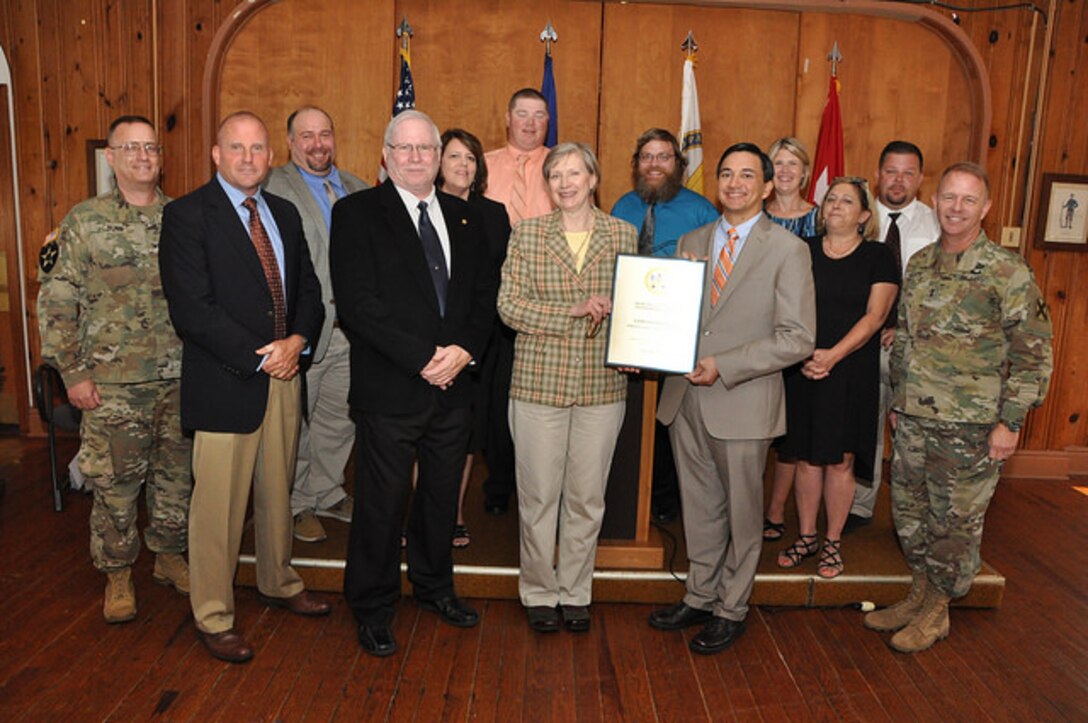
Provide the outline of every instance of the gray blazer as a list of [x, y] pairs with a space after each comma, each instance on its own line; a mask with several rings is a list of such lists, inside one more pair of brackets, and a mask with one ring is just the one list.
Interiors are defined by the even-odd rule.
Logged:
[[[303, 229], [314, 268], [321, 285], [321, 296], [325, 311], [325, 320], [314, 352], [313, 363], [321, 363], [326, 353], [336, 316], [329, 267], [329, 230], [325, 225], [318, 205], [296, 165], [292, 162], [271, 170], [264, 184], [267, 190], [288, 200], [294, 204], [303, 220]], [[342, 169], [338, 169], [343, 184], [348, 194], [367, 188], [368, 184]]]
[[[721, 377], [710, 386], [694, 386], [680, 375], [667, 378], [658, 408], [658, 419], [665, 424], [672, 424], [686, 391], [697, 394], [707, 432], [718, 439], [769, 439], [786, 432], [784, 388], [781, 370], [810, 356], [815, 344], [815, 295], [809, 249], [800, 239], [774, 224], [764, 214], [752, 229], [716, 307], [710, 304], [712, 261], [708, 261], [704, 290], [704, 302], [697, 358], [714, 357]], [[686, 233], [678, 242], [677, 255], [688, 253], [700, 259], [712, 255], [715, 222]]]

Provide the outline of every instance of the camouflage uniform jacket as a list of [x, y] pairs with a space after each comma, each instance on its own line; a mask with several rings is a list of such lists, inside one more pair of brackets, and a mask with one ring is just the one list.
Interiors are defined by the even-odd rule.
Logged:
[[159, 273], [158, 254], [163, 208], [169, 199], [159, 190], [155, 204], [146, 208], [131, 206], [116, 188], [112, 193], [83, 201], [72, 208], [43, 247], [39, 265], [41, 285], [38, 298], [38, 314], [43, 360], [59, 368], [68, 388], [91, 377], [98, 383], [133, 383], [180, 378], [181, 343], [171, 323]]
[[899, 320], [891, 355], [892, 408], [909, 415], [958, 423], [993, 424], [999, 421], [1022, 424], [1028, 410], [1041, 404], [1047, 389], [1052, 368], [1051, 327], [1048, 310], [1028, 264], [1021, 257], [990, 242], [983, 231], [969, 248], [958, 254], [943, 253], [937, 241], [912, 256], [904, 276], [899, 308]]

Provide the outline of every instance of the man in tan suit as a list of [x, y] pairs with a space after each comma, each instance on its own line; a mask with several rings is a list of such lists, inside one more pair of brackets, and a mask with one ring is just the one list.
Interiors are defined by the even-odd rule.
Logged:
[[769, 158], [755, 144], [738, 143], [725, 150], [716, 168], [723, 217], [680, 238], [677, 255], [709, 260], [696, 368], [686, 376], [666, 379], [657, 419], [669, 426], [678, 469], [689, 565], [687, 592], [682, 602], [650, 615], [649, 625], [662, 630], [676, 630], [705, 622], [705, 626], [688, 645], [696, 653], [711, 654], [728, 648], [742, 633], [760, 554], [764, 465], [771, 440], [785, 432], [785, 403], [781, 370], [808, 357], [814, 349], [815, 303], [810, 254], [804, 242], [773, 223], [762, 212], [762, 203], [772, 190], [773, 167]]
[[336, 165], [336, 143], [332, 119], [323, 109], [307, 105], [292, 113], [287, 120], [288, 142], [291, 158], [289, 163], [271, 170], [265, 184], [267, 190], [292, 202], [299, 212], [314, 268], [321, 285], [325, 320], [313, 354], [312, 364], [306, 373], [307, 415], [300, 428], [298, 453], [291, 498], [294, 538], [303, 542], [318, 542], [326, 539], [326, 532], [318, 517], [332, 518], [350, 524], [353, 501], [344, 489], [344, 469], [351, 455], [356, 429], [349, 415], [350, 350], [348, 340], [339, 328], [332, 291], [328, 254], [332, 207], [339, 198], [367, 187], [366, 183]]

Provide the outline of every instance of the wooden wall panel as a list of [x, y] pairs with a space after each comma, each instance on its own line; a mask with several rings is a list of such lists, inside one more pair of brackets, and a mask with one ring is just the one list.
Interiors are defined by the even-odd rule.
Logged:
[[552, 0], [528, 3], [511, 0], [397, 0], [395, 22], [405, 16], [417, 32], [411, 47], [418, 108], [429, 113], [441, 129], [457, 125], [477, 135], [487, 151], [505, 144], [505, 114], [510, 95], [522, 87], [540, 88], [543, 73], [544, 45], [538, 37], [550, 19], [560, 39], [552, 50], [556, 78], [560, 140], [578, 140], [596, 146], [602, 8], [598, 3]]
[[245, 25], [229, 48], [224, 64], [220, 88], [220, 117], [239, 109], [250, 109], [262, 116], [270, 130], [275, 164], [287, 163], [286, 117], [300, 105], [314, 104], [325, 108], [335, 120], [338, 144], [338, 164], [372, 181], [379, 167], [382, 131], [390, 116], [395, 82], [392, 49], [395, 23], [392, 2], [344, 3], [331, 0], [285, 1], [265, 7]]
[[[1088, 254], [1062, 251], [1046, 252], [1030, 248], [1029, 258], [1046, 295], [1054, 323], [1056, 356], [1055, 373], [1047, 403], [1032, 417], [1027, 442], [1032, 448], [1061, 449], [1071, 446], [1088, 447], [1088, 344], [1083, 340], [1088, 325]], [[1032, 240], [1043, 215], [1037, 205], [1038, 182], [1044, 172], [1088, 175], [1088, 125], [1083, 121], [1088, 115], [1088, 95], [1084, 91], [1088, 77], [1088, 3], [1056, 3], [1057, 12], [1051, 19], [1054, 30], [1054, 43], [1041, 122], [1044, 129], [1040, 143], [1035, 200], [1032, 204], [1027, 232]]]
[[840, 100], [843, 115], [845, 172], [875, 180], [880, 150], [890, 139], [908, 139], [922, 148], [928, 173], [920, 194], [927, 201], [936, 189], [936, 175], [944, 165], [967, 158], [970, 133], [970, 109], [965, 74], [945, 44], [933, 33], [917, 24], [900, 20], [813, 12], [802, 14], [797, 135], [813, 151], [818, 134], [821, 114], [826, 100], [829, 65], [826, 56], [837, 40], [844, 59], [839, 66]]
[[[765, 145], [793, 129], [798, 18], [794, 13], [698, 7], [606, 4], [601, 112], [600, 153], [603, 169], [601, 204], [606, 209], [631, 188], [630, 159], [636, 138], [649, 127], [659, 126], [678, 134], [681, 120], [682, 69], [685, 55], [679, 47], [691, 29], [699, 46], [696, 69], [704, 147], [704, 194], [713, 201], [717, 198], [714, 170], [719, 155], [730, 143], [745, 140]], [[738, 71], [758, 67], [757, 73]]]

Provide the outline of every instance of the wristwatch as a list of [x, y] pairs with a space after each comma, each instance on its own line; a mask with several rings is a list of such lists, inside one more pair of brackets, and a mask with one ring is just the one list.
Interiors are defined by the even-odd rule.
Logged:
[[1010, 431], [1015, 432], [1020, 432], [1022, 427], [1022, 422], [1014, 422], [1006, 420], [1000, 420]]

